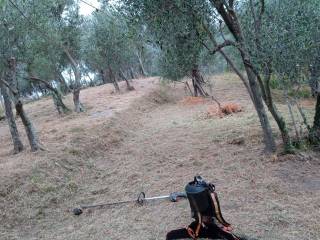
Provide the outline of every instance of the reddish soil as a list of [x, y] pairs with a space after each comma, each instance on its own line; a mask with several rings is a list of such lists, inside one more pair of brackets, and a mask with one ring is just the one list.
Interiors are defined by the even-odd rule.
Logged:
[[[17, 155], [11, 155], [12, 148], [6, 122], [0, 121], [0, 239], [10, 240], [15, 239], [140, 239], [164, 239], [167, 231], [187, 225], [191, 221], [188, 201], [173, 203], [162, 201], [149, 203], [141, 207], [131, 204], [87, 211], [80, 216], [74, 216], [71, 211], [73, 207], [84, 204], [109, 202], [136, 198], [139, 192], [144, 191], [149, 196], [164, 195], [174, 191], [182, 191], [187, 182], [198, 174], [213, 182], [219, 194], [224, 218], [234, 224], [236, 233], [264, 240], [318, 239], [320, 235], [319, 214], [320, 185], [319, 180], [319, 154], [311, 151], [304, 151], [296, 155], [264, 156], [259, 123], [248, 96], [240, 81], [230, 73], [210, 78], [215, 82], [213, 95], [223, 103], [236, 103], [243, 111], [222, 117], [201, 118], [215, 103], [210, 100], [195, 104], [181, 104], [184, 94], [183, 86], [162, 86], [156, 78], [135, 80], [133, 85], [138, 90], [119, 94], [110, 94], [112, 87], [108, 85], [87, 89], [81, 92], [81, 99], [87, 109], [86, 113], [58, 116], [54, 110], [51, 98], [27, 104], [26, 108], [39, 132], [39, 136], [47, 151], [32, 153], [27, 150]], [[279, 109], [286, 114], [286, 106], [279, 104]], [[312, 104], [307, 110], [307, 115], [312, 116]], [[71, 95], [65, 100], [71, 108]], [[280, 135], [272, 122], [277, 139]], [[26, 137], [22, 136], [26, 146]]]

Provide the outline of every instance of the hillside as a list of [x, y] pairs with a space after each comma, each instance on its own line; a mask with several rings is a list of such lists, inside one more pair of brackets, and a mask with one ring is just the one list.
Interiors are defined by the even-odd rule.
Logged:
[[[115, 239], [164, 239], [167, 231], [185, 226], [191, 222], [189, 205], [186, 200], [176, 203], [164, 202], [153, 202], [141, 207], [134, 204], [86, 211], [80, 216], [74, 216], [71, 210], [80, 204], [102, 203], [136, 198], [139, 192], [144, 191], [149, 196], [165, 195], [174, 191], [180, 191], [198, 173], [215, 184], [226, 220], [234, 224], [237, 233], [263, 240], [316, 239], [320, 236], [319, 217], [320, 204], [319, 157], [317, 153], [306, 151], [296, 155], [264, 156], [259, 123], [249, 98], [241, 82], [232, 73], [210, 77], [214, 83], [213, 94], [223, 103], [235, 103], [242, 107], [242, 112], [222, 117], [209, 112], [216, 107], [212, 100], [188, 101], [183, 84], [167, 85], [159, 82], [158, 78], [136, 79], [133, 83], [136, 91], [113, 94], [111, 85], [89, 88], [81, 92], [81, 98], [86, 109], [85, 113], [60, 116], [55, 112], [51, 99], [45, 99], [27, 104], [25, 109], [33, 120], [46, 151], [32, 153], [28, 150], [13, 156], [10, 137], [6, 122], [0, 120], [0, 239]], [[311, 114], [313, 106], [312, 99], [303, 103]], [[68, 96], [66, 102], [71, 107], [72, 96]], [[285, 112], [287, 107], [279, 103], [280, 109]], [[274, 125], [275, 132], [279, 139], [279, 134]], [[22, 136], [26, 145], [26, 136]]]

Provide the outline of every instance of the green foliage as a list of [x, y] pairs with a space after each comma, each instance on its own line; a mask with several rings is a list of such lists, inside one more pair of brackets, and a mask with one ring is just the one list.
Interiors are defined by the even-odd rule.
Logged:
[[270, 81], [270, 85], [271, 89], [281, 89], [280, 87], [281, 85], [279, 81], [279, 80], [276, 75], [272, 75]]
[[15, 0], [16, 6], [10, 3], [6, 2], [3, 8], [0, 17], [0, 64], [0, 72], [6, 70], [6, 60], [12, 56], [16, 58], [18, 64], [17, 73], [20, 91], [22, 95], [31, 95], [40, 88], [43, 84], [36, 82], [30, 82], [29, 76], [35, 76], [47, 81], [51, 84], [54, 80], [56, 84], [61, 83], [57, 80], [61, 78], [61, 73], [71, 67], [70, 60], [66, 57], [64, 49], [68, 50], [76, 61], [80, 62], [80, 39], [81, 33], [80, 29], [84, 19], [78, 14], [79, 10], [77, 2], [73, 0], [39, 0], [29, 1]]
[[82, 52], [87, 66], [93, 71], [97, 71], [106, 70], [110, 68], [113, 72], [118, 73], [122, 70], [135, 65], [137, 61], [135, 50], [135, 46], [131, 38], [127, 23], [123, 16], [114, 10], [103, 10], [105, 11], [96, 12], [91, 19], [87, 22], [83, 31], [82, 45]]
[[291, 89], [288, 93], [289, 96], [292, 97], [303, 98], [301, 99], [305, 98], [309, 98], [311, 97], [311, 93], [310, 88], [306, 87], [308, 86], [304, 86], [302, 87], [297, 90]]
[[[247, 43], [246, 45], [250, 50], [254, 63], [261, 72], [265, 71], [268, 64], [277, 80], [272, 79], [271, 86], [275, 88], [281, 87], [289, 89], [298, 85], [308, 83], [309, 73], [309, 66], [313, 64], [319, 56], [320, 49], [320, 45], [318, 40], [320, 36], [320, 30], [318, 22], [320, 21], [320, 5], [319, 1], [281, 0], [274, 0], [270, 1], [266, 1], [265, 12], [261, 24], [261, 30], [257, 32], [252, 19], [252, 9], [254, 9], [256, 14], [258, 13], [260, 8], [259, 1], [254, 1], [253, 8], [248, 0], [245, 4], [244, 13], [241, 18]], [[255, 40], [258, 33], [259, 41]]]
[[125, 8], [130, 15], [132, 19], [146, 25], [149, 30], [152, 34], [152, 40], [158, 47], [160, 51], [159, 66], [159, 72], [161, 76], [173, 80], [178, 80], [186, 76], [190, 75], [192, 69], [197, 68], [201, 63], [201, 59], [204, 47], [203, 43], [206, 37], [201, 26], [201, 21], [203, 17], [210, 21], [210, 9], [207, 1], [184, 1], [180, 0], [166, 1], [140, 0], [141, 1], [123, 0]]

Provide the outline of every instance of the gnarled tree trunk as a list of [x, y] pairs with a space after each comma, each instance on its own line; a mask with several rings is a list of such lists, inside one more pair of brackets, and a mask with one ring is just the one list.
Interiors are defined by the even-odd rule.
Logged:
[[9, 95], [7, 89], [0, 80], [0, 85], [1, 91], [4, 101], [4, 106], [6, 118], [9, 126], [10, 132], [14, 147], [14, 152], [15, 154], [20, 152], [23, 151], [24, 147], [20, 138], [20, 137], [15, 120], [15, 118], [12, 109], [12, 103]]
[[36, 151], [42, 149], [39, 142], [37, 134], [33, 126], [32, 122], [31, 122], [23, 108], [23, 103], [21, 99], [20, 98], [19, 92], [17, 87], [16, 68], [16, 60], [13, 56], [12, 58], [8, 60], [9, 71], [7, 81], [8, 79], [8, 84], [13, 95], [16, 110], [17, 114], [21, 119], [23, 124], [26, 131], [30, 146], [32, 151]]
[[310, 76], [309, 84], [311, 89], [312, 95], [313, 97], [317, 97], [320, 92], [320, 49], [318, 49], [317, 52], [318, 56], [315, 59], [313, 63], [309, 68]]
[[311, 143], [319, 145], [320, 143], [320, 85], [319, 81], [320, 77], [320, 52], [319, 55], [315, 60], [314, 64], [310, 68], [311, 82], [312, 92], [313, 96], [317, 97], [317, 100], [315, 108], [315, 113], [313, 125], [309, 132], [309, 136]]
[[315, 113], [313, 125], [311, 129], [310, 130], [309, 135], [310, 141], [313, 143], [311, 144], [315, 144], [319, 145], [320, 143], [320, 93], [318, 93], [317, 96], [317, 100], [315, 109]]
[[69, 110], [66, 105], [63, 102], [61, 93], [58, 90], [51, 86], [51, 84], [46, 81], [36, 77], [29, 77], [29, 79], [42, 83], [51, 91], [54, 104], [59, 114], [66, 113], [70, 112], [70, 108]]
[[105, 71], [104, 70], [100, 70], [101, 77], [102, 81], [103, 84], [107, 84], [107, 80]]
[[272, 132], [269, 120], [263, 104], [263, 99], [257, 81], [257, 77], [253, 70], [248, 51], [245, 47], [245, 44], [241, 28], [234, 10], [234, 5], [232, 4], [229, 6], [225, 6], [226, 2], [221, 0], [210, 0], [210, 1], [223, 19], [229, 30], [232, 34], [236, 41], [241, 55], [242, 61], [245, 67], [245, 70], [247, 74], [252, 100], [259, 118], [260, 122], [264, 135], [265, 150], [268, 152], [273, 152], [276, 150], [276, 146]]
[[245, 67], [248, 76], [249, 84], [251, 91], [255, 108], [257, 112], [264, 135], [264, 140], [266, 147], [266, 151], [269, 152], [273, 152], [276, 150], [276, 146], [272, 132], [272, 131], [268, 117], [263, 104], [263, 100], [259, 87], [257, 83], [255, 74], [253, 72], [250, 67]]
[[61, 73], [62, 72], [57, 72], [56, 77], [60, 84], [60, 89], [63, 94], [63, 95], [67, 95], [66, 94], [71, 92], [71, 90], [68, 85], [65, 79]]
[[198, 68], [198, 66], [195, 66], [192, 70], [192, 82], [194, 90], [194, 96], [197, 97], [199, 95], [205, 97], [209, 96], [209, 95], [203, 88], [203, 84], [205, 83], [203, 78]]
[[25, 111], [24, 112], [23, 104], [20, 98], [15, 102], [15, 106], [17, 114], [21, 119], [26, 131], [29, 142], [31, 149], [31, 151], [37, 151], [41, 149], [42, 149], [39, 144], [38, 136], [37, 135], [32, 123], [28, 117]]
[[84, 112], [84, 108], [80, 101], [81, 82], [81, 75], [79, 67], [76, 61], [71, 55], [69, 51], [64, 47], [63, 49], [65, 53], [68, 58], [72, 68], [74, 75], [75, 80], [73, 88], [73, 99], [75, 110], [77, 113], [82, 112]]
[[320, 86], [319, 81], [320, 71], [319, 66], [317, 67], [315, 66], [311, 66], [310, 69], [310, 77], [309, 84], [311, 91], [313, 97], [317, 97], [317, 92], [320, 92]]
[[262, 93], [262, 97], [269, 111], [275, 120], [280, 131], [284, 147], [285, 152], [289, 153], [293, 153], [293, 147], [292, 142], [286, 122], [274, 103], [271, 91], [270, 84], [271, 76], [272, 72], [271, 67], [271, 63], [268, 63], [265, 70], [265, 75], [263, 81], [257, 70], [251, 65], [250, 66], [250, 67], [254, 72], [256, 76]]
[[139, 69], [142, 76], [147, 76], [147, 73], [145, 69], [142, 57], [143, 55], [143, 49], [139, 50], [141, 51], [137, 51], [137, 56], [139, 63]]
[[108, 65], [108, 69], [109, 77], [110, 81], [113, 83], [115, 90], [117, 93], [120, 93], [120, 88], [118, 84], [117, 80], [113, 72], [111, 67], [109, 66]]
[[131, 66], [129, 70], [130, 76], [131, 79], [135, 79], [135, 75], [132, 67]]
[[132, 91], [136, 89], [132, 86], [131, 85], [128, 79], [125, 75], [125, 74], [121, 69], [119, 75], [121, 76], [119, 77], [125, 80], [127, 88], [128, 91]]

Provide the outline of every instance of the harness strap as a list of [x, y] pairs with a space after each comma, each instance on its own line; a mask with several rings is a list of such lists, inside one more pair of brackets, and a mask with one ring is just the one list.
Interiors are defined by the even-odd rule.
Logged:
[[195, 234], [193, 230], [189, 225], [187, 228], [186, 226], [186, 229], [189, 235], [192, 239], [196, 240], [196, 238]]
[[202, 224], [203, 225], [202, 221], [202, 217], [199, 211], [198, 213], [198, 220], [197, 225], [194, 231], [189, 225], [187, 228], [186, 228], [189, 235], [192, 239], [197, 240], [201, 229]]
[[224, 226], [226, 227], [230, 227], [232, 225], [230, 224], [224, 220], [223, 216], [222, 215], [219, 202], [217, 193], [215, 192], [210, 193], [211, 197], [214, 207], [217, 220]]
[[215, 192], [213, 192], [209, 195], [211, 195], [211, 198], [214, 205], [216, 216], [216, 217], [220, 223], [224, 226], [221, 230], [231, 235], [234, 239], [235, 240], [239, 240], [241, 239], [230, 231], [232, 231], [231, 224], [225, 221], [222, 215], [222, 214], [219, 202], [217, 193]]
[[202, 221], [202, 217], [199, 211], [198, 214], [198, 220], [199, 218], [198, 223], [195, 233], [196, 239], [199, 235], [200, 229], [201, 229]]

